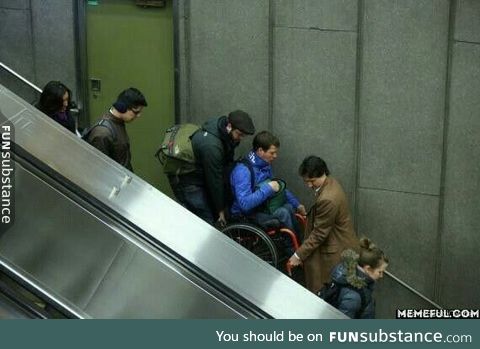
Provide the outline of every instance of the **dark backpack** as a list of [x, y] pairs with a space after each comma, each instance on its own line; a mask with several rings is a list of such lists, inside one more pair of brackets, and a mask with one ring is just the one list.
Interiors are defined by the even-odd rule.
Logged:
[[101, 119], [95, 124], [89, 128], [84, 131], [81, 137], [84, 140], [88, 142], [88, 137], [94, 128], [99, 127], [106, 127], [110, 132], [112, 136], [113, 142], [116, 142], [117, 138], [116, 132], [114, 127], [109, 119]]
[[338, 309], [340, 303], [339, 299], [341, 288], [348, 288], [356, 292], [360, 295], [361, 299], [361, 308], [357, 311], [356, 316], [357, 317], [361, 315], [365, 309], [366, 305], [366, 298], [365, 293], [363, 288], [359, 289], [352, 286], [348, 284], [339, 284], [333, 280], [332, 282], [323, 284], [324, 285], [317, 294], [321, 298], [326, 302]]
[[187, 123], [185, 124], [178, 124], [171, 127], [166, 130], [162, 144], [155, 154], [161, 164], [162, 164], [164, 173], [168, 175], [182, 175], [192, 172], [196, 169], [195, 162], [195, 158], [192, 146], [191, 139], [196, 132], [201, 128], [196, 125]]

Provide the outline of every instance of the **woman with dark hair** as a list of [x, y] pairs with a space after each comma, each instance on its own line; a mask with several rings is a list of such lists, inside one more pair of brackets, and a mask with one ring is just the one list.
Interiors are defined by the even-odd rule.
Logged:
[[73, 133], [76, 133], [76, 126], [74, 118], [70, 115], [71, 92], [64, 84], [58, 81], [51, 81], [46, 84], [40, 97], [40, 99], [36, 107], [45, 114], [69, 130]]
[[342, 252], [347, 248], [358, 249], [358, 240], [354, 231], [347, 198], [340, 184], [332, 177], [324, 160], [316, 156], [310, 156], [305, 158], [299, 168], [299, 173], [308, 187], [314, 190], [315, 202], [308, 212], [307, 217], [307, 224], [304, 235], [304, 240], [301, 245], [289, 259], [289, 263], [293, 268], [303, 263], [306, 285], [308, 289], [316, 294], [330, 279], [330, 274], [333, 267], [340, 262]]
[[389, 261], [385, 254], [367, 238], [360, 239], [360, 255], [351, 250], [346, 250], [342, 255], [342, 263], [338, 264], [332, 271], [332, 281], [336, 283], [340, 288], [338, 299], [338, 309], [350, 318], [365, 319], [370, 319], [375, 318], [375, 303], [372, 296], [375, 282], [382, 278], [385, 271], [388, 265]]

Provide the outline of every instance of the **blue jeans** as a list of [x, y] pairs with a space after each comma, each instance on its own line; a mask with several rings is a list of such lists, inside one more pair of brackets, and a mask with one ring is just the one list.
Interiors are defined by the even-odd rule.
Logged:
[[175, 178], [169, 178], [171, 187], [177, 200], [186, 208], [193, 213], [208, 223], [214, 225], [214, 217], [208, 198], [207, 193], [204, 187], [192, 184], [184, 184], [180, 182], [177, 182]]
[[294, 211], [291, 205], [287, 203], [280, 207], [271, 214], [260, 212], [255, 213], [255, 220], [261, 224], [266, 221], [270, 220], [274, 218], [278, 219], [283, 227], [287, 228], [293, 231], [296, 229], [293, 222]]
[[[301, 238], [299, 232], [300, 231], [298, 225], [294, 216], [295, 213], [292, 205], [287, 203], [280, 207], [271, 214], [260, 212], [255, 213], [255, 220], [260, 224], [269, 220], [275, 218], [279, 220], [281, 224], [281, 226], [289, 229], [294, 232], [296, 236], [299, 243], [301, 243]], [[289, 238], [287, 241], [288, 248], [291, 248], [293, 252], [293, 246]]]

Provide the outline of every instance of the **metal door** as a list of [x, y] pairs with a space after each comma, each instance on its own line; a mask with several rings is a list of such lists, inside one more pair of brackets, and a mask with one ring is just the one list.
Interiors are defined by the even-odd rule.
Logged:
[[89, 115], [91, 123], [95, 122], [103, 113], [107, 111], [123, 89], [133, 86], [141, 90], [146, 97], [148, 104], [141, 116], [127, 127], [131, 142], [133, 163], [135, 173], [165, 193], [170, 194], [168, 182], [154, 156], [165, 129], [174, 123], [174, 74], [173, 41], [173, 13], [171, 1], [166, 1], [166, 7], [139, 7], [134, 0], [99, 0], [97, 1], [88, 1], [86, 11], [86, 29]]

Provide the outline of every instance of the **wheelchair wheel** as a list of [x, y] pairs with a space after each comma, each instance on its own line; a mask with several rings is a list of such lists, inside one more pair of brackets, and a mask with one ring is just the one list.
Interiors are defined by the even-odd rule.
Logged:
[[277, 268], [278, 264], [278, 253], [275, 245], [267, 233], [254, 225], [239, 223], [237, 224], [232, 224], [224, 228], [222, 232], [230, 238], [244, 247], [254, 254], [274, 267]]

